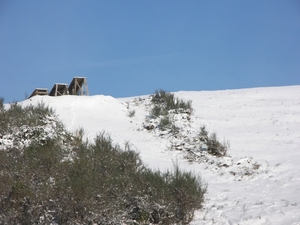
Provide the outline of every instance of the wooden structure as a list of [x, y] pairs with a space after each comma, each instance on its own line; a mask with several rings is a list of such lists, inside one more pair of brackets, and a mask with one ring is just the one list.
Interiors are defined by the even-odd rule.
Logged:
[[44, 88], [36, 88], [29, 97], [30, 98], [37, 95], [48, 95], [48, 89]]
[[36, 95], [46, 95], [53, 96], [72, 95], [89, 95], [88, 89], [87, 78], [85, 77], [74, 77], [69, 86], [67, 84], [63, 83], [55, 83], [50, 92], [51, 93], [48, 93], [48, 89], [44, 88], [36, 88], [30, 96], [29, 98], [30, 98]]
[[88, 88], [87, 80], [86, 77], [74, 77], [69, 86], [69, 94], [72, 95], [89, 95]]
[[70, 94], [68, 92], [68, 86], [67, 84], [59, 83], [55, 83], [49, 94], [49, 96], [59, 96], [66, 95]]

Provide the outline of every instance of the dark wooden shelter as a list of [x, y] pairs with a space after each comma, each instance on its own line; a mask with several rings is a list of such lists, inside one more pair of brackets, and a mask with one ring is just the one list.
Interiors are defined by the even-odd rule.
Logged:
[[59, 96], [66, 95], [70, 94], [68, 92], [68, 86], [67, 84], [59, 83], [55, 83], [49, 94], [49, 96]]
[[69, 86], [68, 90], [70, 95], [89, 95], [88, 88], [87, 80], [86, 77], [74, 77]]
[[30, 98], [36, 95], [46, 95], [53, 96], [72, 95], [89, 95], [87, 80], [87, 78], [85, 77], [74, 77], [71, 82], [69, 86], [67, 84], [63, 83], [55, 83], [50, 92], [49, 94], [48, 89], [44, 88], [36, 88], [32, 93], [29, 98]]
[[37, 95], [48, 95], [48, 89], [46, 88], [36, 88], [29, 97], [30, 98]]

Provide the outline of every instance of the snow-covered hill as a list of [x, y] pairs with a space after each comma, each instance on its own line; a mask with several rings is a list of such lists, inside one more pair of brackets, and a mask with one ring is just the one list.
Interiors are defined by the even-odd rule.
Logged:
[[[177, 160], [181, 168], [199, 173], [208, 185], [208, 191], [203, 209], [195, 214], [194, 224], [300, 224], [300, 128], [300, 86], [288, 86], [286, 87], [275, 87], [217, 91], [181, 92], [173, 93], [181, 99], [191, 100], [194, 111], [189, 121], [185, 123], [183, 118], [178, 120], [186, 133], [185, 139], [191, 138], [195, 132], [199, 131], [201, 125], [205, 125], [209, 132], [216, 132], [219, 138], [230, 141], [229, 157], [221, 159], [208, 157], [207, 162], [191, 161], [186, 159], [187, 151], [171, 150], [170, 143], [173, 139], [167, 135], [162, 135], [158, 132], [145, 130], [142, 125], [149, 114], [147, 106], [148, 96], [144, 96], [116, 99], [109, 96], [63, 96], [59, 97], [37, 96], [22, 102], [23, 105], [36, 104], [41, 101], [53, 108], [67, 128], [71, 131], [84, 128], [87, 137], [92, 140], [95, 135], [104, 130], [110, 134], [114, 141], [121, 145], [127, 141], [131, 143], [133, 148], [140, 153], [142, 160], [151, 168], [163, 170], [170, 168]], [[135, 110], [135, 116], [129, 117], [128, 112]], [[200, 154], [196, 152], [191, 154]]]

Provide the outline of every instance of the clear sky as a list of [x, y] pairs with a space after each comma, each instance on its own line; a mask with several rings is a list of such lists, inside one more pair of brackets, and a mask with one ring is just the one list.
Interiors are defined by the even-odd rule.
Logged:
[[50, 90], [55, 83], [69, 83], [74, 76], [87, 76], [90, 95], [102, 94], [117, 97], [125, 97], [149, 94], [160, 88], [168, 91], [193, 90], [197, 91], [270, 86], [300, 85], [300, 0], [190, 0], [186, 1], [172, 0], [88, 0], [51, 0], [47, 1], [33, 0], [0, 0], [0, 95], [7, 102], [24, 100], [26, 95], [30, 95], [35, 88], [46, 88]]

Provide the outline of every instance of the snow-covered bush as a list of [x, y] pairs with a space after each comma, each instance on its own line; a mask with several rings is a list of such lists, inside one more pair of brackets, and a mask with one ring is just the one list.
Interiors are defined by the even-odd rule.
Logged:
[[161, 89], [161, 90], [154, 91], [156, 92], [150, 97], [152, 97], [151, 102], [153, 103], [153, 107], [150, 113], [150, 114], [155, 116], [157, 117], [160, 115], [167, 115], [169, 110], [173, 110], [177, 113], [184, 111], [189, 112], [191, 113], [193, 109], [192, 108], [192, 102], [190, 101], [186, 101], [176, 98], [174, 94], [165, 91]]
[[[5, 119], [0, 128], [8, 133], [12, 130], [23, 131], [22, 135], [27, 134], [28, 145], [21, 146], [15, 145], [0, 151], [0, 181], [0, 221], [4, 224], [131, 224], [135, 223], [144, 224], [176, 224], [189, 222], [193, 216], [194, 210], [201, 208], [206, 187], [198, 176], [194, 174], [180, 171], [177, 165], [173, 171], [164, 173], [150, 170], [143, 165], [138, 153], [130, 149], [128, 142], [123, 150], [119, 145], [113, 143], [112, 139], [104, 131], [96, 136], [93, 142], [83, 140], [84, 132], [82, 128], [72, 136], [65, 133], [63, 125], [59, 121], [57, 126], [51, 126], [57, 134], [51, 136], [44, 142], [30, 140], [41, 137], [39, 132], [31, 132], [34, 127], [42, 127], [50, 122], [46, 118], [52, 118], [52, 124], [56, 124], [56, 118], [53, 111], [42, 105], [22, 108], [15, 104], [8, 110], [4, 110]], [[64, 160], [68, 151], [73, 153], [70, 160]], [[17, 118], [26, 111], [28, 113], [21, 118]]]
[[6, 150], [10, 148], [17, 148], [21, 151], [24, 147], [28, 147], [33, 142], [44, 144], [48, 141], [55, 138], [60, 136], [61, 140], [69, 135], [68, 134], [63, 127], [62, 123], [58, 121], [57, 117], [52, 109], [47, 106], [43, 103], [39, 103], [35, 106], [31, 105], [24, 107], [17, 103], [13, 103], [6, 109], [2, 108], [0, 111], [0, 150]]
[[215, 132], [209, 135], [208, 131], [206, 130], [205, 126], [201, 126], [200, 129], [198, 136], [198, 138], [202, 144], [203, 144], [208, 147], [207, 148], [208, 153], [217, 156], [225, 156], [229, 147], [229, 143], [222, 143], [219, 141]]
[[218, 157], [225, 156], [229, 147], [229, 143], [223, 142], [222, 144], [218, 139], [216, 133], [209, 134], [205, 127], [206, 126], [202, 126], [196, 136], [191, 138], [187, 138], [187, 133], [193, 132], [189, 130], [191, 117], [192, 109], [191, 101], [184, 101], [175, 97], [174, 94], [168, 93], [162, 90], [158, 90], [152, 95], [150, 97], [151, 106], [150, 111], [150, 116], [146, 118], [146, 120], [142, 127], [148, 130], [155, 130], [157, 127], [160, 131], [158, 136], [163, 136], [167, 134], [168, 137], [171, 141], [171, 149], [181, 150], [185, 150], [192, 155], [196, 151], [206, 151], [210, 154]]
[[128, 113], [128, 115], [130, 118], [135, 116], [136, 111], [134, 110], [129, 110]]
[[155, 128], [158, 128], [163, 131], [167, 131], [167, 130], [171, 133], [175, 133], [180, 129], [175, 125], [176, 115], [179, 114], [186, 114], [190, 115], [193, 110], [191, 104], [191, 100], [186, 102], [175, 97], [174, 94], [166, 92], [163, 90], [158, 90], [154, 94], [150, 96], [151, 107], [149, 113], [150, 115], [146, 118], [146, 122], [143, 127], [148, 130], [151, 130]]
[[172, 121], [169, 116], [164, 116], [160, 118], [159, 123], [159, 127], [163, 130], [166, 128], [170, 128], [171, 124], [172, 126]]

